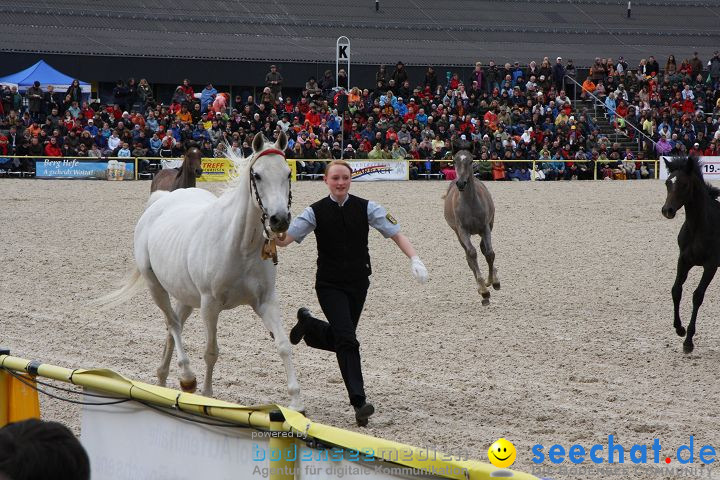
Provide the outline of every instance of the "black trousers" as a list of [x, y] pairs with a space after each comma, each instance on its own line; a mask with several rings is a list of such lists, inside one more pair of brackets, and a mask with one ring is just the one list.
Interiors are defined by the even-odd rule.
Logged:
[[316, 286], [317, 297], [324, 314], [328, 321], [323, 321], [313, 317], [308, 324], [304, 338], [305, 342], [309, 347], [335, 352], [340, 370], [352, 405], [358, 407], [364, 404], [366, 399], [363, 380], [359, 347], [359, 343], [356, 336], [356, 330], [367, 295], [368, 282], [359, 285], [345, 286], [326, 284], [318, 282]]

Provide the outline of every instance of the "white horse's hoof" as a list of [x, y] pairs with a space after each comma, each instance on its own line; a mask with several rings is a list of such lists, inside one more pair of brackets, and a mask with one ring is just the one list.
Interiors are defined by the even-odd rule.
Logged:
[[301, 415], [305, 415], [306, 411], [305, 407], [301, 404], [290, 404], [289, 409], [297, 412], [303, 414]]
[[190, 381], [186, 381], [180, 380], [181, 391], [188, 393], [195, 393], [197, 389], [197, 380], [198, 379], [194, 378]]

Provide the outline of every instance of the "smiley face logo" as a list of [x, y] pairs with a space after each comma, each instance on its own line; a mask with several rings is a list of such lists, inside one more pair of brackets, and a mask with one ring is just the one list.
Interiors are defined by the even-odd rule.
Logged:
[[504, 438], [500, 438], [490, 446], [488, 453], [488, 457], [491, 464], [499, 468], [506, 468], [512, 465], [516, 458], [516, 450], [513, 444]]

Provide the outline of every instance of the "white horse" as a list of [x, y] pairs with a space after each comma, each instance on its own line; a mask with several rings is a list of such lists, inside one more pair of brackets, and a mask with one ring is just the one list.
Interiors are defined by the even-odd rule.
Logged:
[[[177, 351], [181, 388], [186, 391], [195, 391], [197, 383], [181, 338], [184, 323], [195, 307], [199, 309], [206, 328], [204, 395], [212, 396], [212, 373], [218, 356], [217, 325], [219, 312], [249, 304], [259, 316], [272, 335], [286, 370], [292, 409], [302, 410], [298, 381], [291, 359], [290, 343], [283, 328], [275, 290], [276, 268], [272, 262], [261, 258], [267, 239], [286, 231], [290, 221], [290, 171], [283, 153], [288, 139], [282, 133], [274, 145], [266, 143], [260, 132], [253, 139], [253, 155], [246, 161], [228, 150], [227, 155], [240, 167], [231, 187], [219, 198], [206, 190], [194, 188], [153, 193], [135, 229], [134, 248], [136, 267], [127, 284], [119, 290], [99, 299], [95, 304], [110, 307], [126, 301], [146, 282], [154, 301], [165, 315], [168, 331], [161, 365], [157, 371], [160, 386], [165, 386], [174, 347]], [[176, 300], [175, 309], [171, 305], [170, 296]]]

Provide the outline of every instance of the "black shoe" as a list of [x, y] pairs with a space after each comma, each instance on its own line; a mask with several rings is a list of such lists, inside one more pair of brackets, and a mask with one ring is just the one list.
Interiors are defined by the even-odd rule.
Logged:
[[358, 407], [354, 407], [355, 411], [355, 416], [358, 426], [364, 427], [368, 425], [369, 417], [373, 415], [375, 411], [374, 407], [371, 403], [365, 402], [362, 406]]
[[297, 345], [303, 338], [305, 333], [305, 327], [306, 321], [312, 318], [310, 311], [307, 308], [303, 307], [298, 310], [297, 315], [298, 323], [290, 330], [290, 341], [293, 345]]

